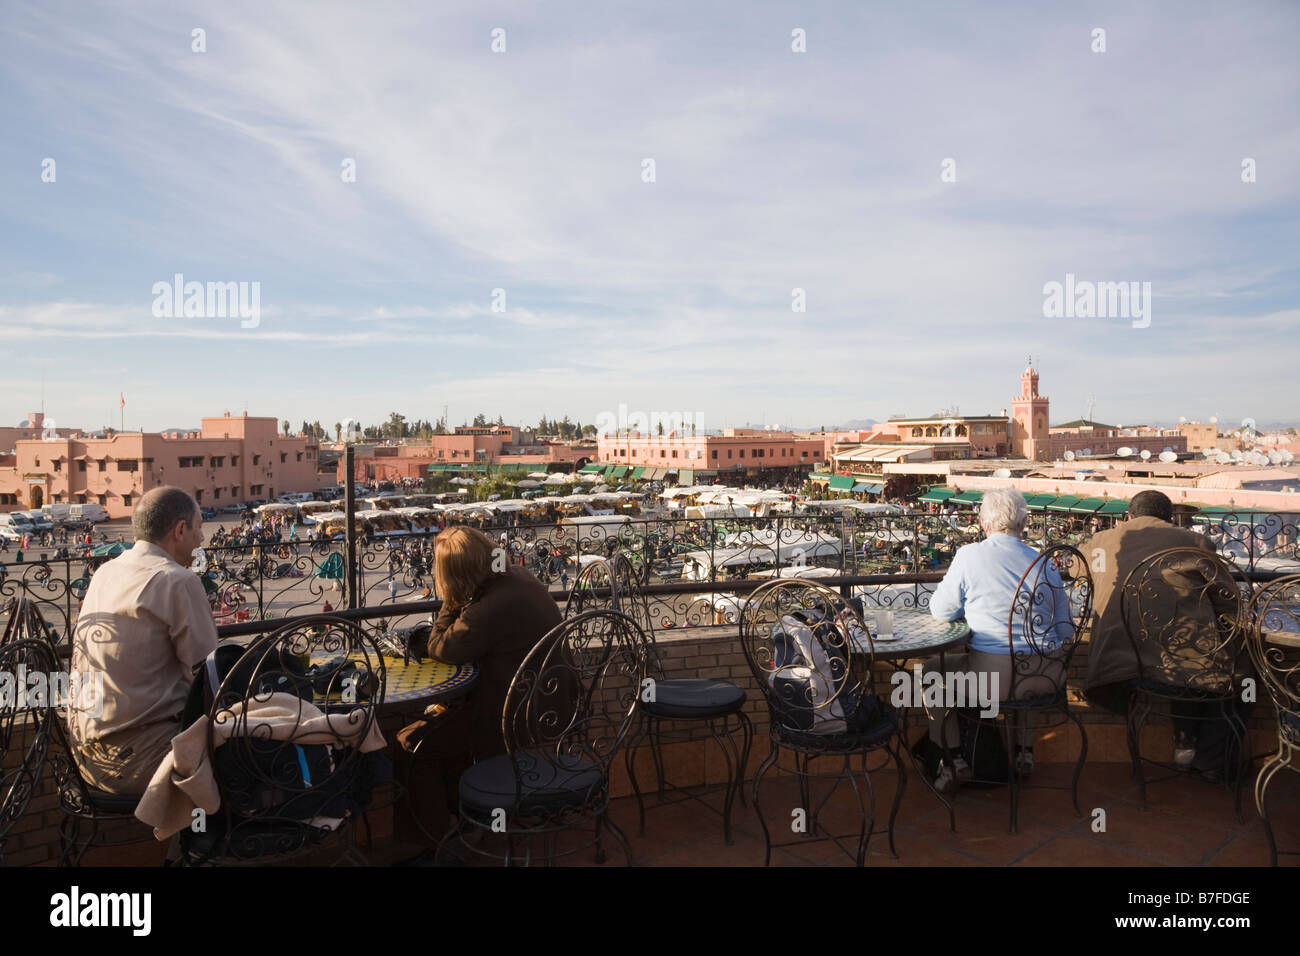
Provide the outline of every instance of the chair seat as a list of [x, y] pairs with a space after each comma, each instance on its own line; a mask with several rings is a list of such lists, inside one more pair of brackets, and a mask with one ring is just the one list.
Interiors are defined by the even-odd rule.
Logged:
[[196, 834], [188, 830], [182, 831], [182, 845], [187, 855], [197, 859], [209, 858], [236, 861], [291, 854], [320, 844], [335, 831], [305, 822], [289, 820], [253, 820], [241, 822], [229, 834], [215, 819], [207, 830]]
[[1226, 685], [1223, 691], [1215, 691], [1170, 684], [1143, 677], [1135, 681], [1134, 688], [1145, 693], [1172, 699], [1211, 702], [1234, 699], [1237, 693], [1231, 685]]
[[132, 815], [142, 798], [141, 794], [115, 794], [88, 786], [85, 789], [86, 802], [95, 810], [107, 814], [115, 814]]
[[674, 679], [656, 681], [654, 687], [654, 701], [642, 703], [643, 709], [652, 716], [671, 718], [706, 718], [731, 714], [741, 709], [746, 701], [746, 694], [743, 688], [727, 681], [703, 679]]
[[604, 776], [599, 766], [581, 757], [533, 751], [514, 755], [503, 754], [477, 762], [460, 776], [459, 795], [463, 807], [489, 813], [494, 809], [516, 810], [521, 793], [524, 810], [555, 810], [582, 805], [604, 789]]
[[818, 733], [790, 728], [775, 721], [771, 725], [779, 741], [796, 749], [829, 752], [852, 752], [880, 746], [888, 741], [898, 729], [897, 713], [892, 706], [882, 700], [880, 718], [863, 730], [837, 733]]

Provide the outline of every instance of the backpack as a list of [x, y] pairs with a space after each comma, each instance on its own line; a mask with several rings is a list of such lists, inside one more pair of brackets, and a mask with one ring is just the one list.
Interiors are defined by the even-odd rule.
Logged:
[[[849, 649], [834, 622], [818, 610], [799, 610], [783, 616], [771, 629], [774, 669], [769, 678], [771, 719], [789, 730], [824, 734], [865, 731], [888, 716], [878, 698], [864, 696], [851, 671]], [[858, 626], [852, 621], [849, 633]]]

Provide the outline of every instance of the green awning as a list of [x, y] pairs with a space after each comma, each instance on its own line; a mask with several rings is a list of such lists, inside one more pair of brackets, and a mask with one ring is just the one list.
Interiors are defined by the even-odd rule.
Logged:
[[1097, 514], [1102, 515], [1121, 515], [1128, 513], [1129, 502], [1121, 499], [1110, 499], [1098, 510]]
[[852, 490], [855, 492], [862, 492], [874, 494], [879, 494], [883, 492], [884, 488], [883, 484], [876, 482], [860, 482], [855, 484]]
[[1105, 499], [1094, 497], [1085, 497], [1076, 502], [1070, 509], [1071, 513], [1091, 514], [1097, 512], [1105, 503]]
[[978, 504], [981, 502], [984, 492], [971, 490], [969, 491], [963, 491], [953, 496], [949, 499], [951, 504]]
[[919, 501], [924, 502], [940, 504], [953, 497], [957, 493], [952, 489], [940, 487], [936, 488], [932, 488], [923, 495], [919, 497]]
[[1052, 503], [1046, 506], [1046, 510], [1054, 512], [1069, 512], [1075, 504], [1082, 500], [1077, 496], [1067, 495], [1059, 497]]
[[1057, 496], [1049, 494], [1036, 494], [1027, 498], [1026, 502], [1027, 506], [1030, 510], [1043, 510], [1049, 505], [1055, 502]]
[[854, 485], [854, 480], [851, 476], [843, 475], [830, 475], [828, 486], [830, 490], [838, 490], [851, 491]]
[[589, 463], [580, 469], [579, 473], [592, 473], [601, 471], [601, 466], [596, 464]]
[[629, 466], [623, 465], [619, 465], [614, 468], [613, 473], [613, 477], [620, 478], [627, 474], [629, 470]]
[[694, 483], [694, 477], [695, 473], [693, 468], [680, 468], [678, 475], [678, 481], [679, 485], [686, 485]]
[[632, 471], [630, 477], [631, 479], [636, 480], [641, 479], [645, 470], [645, 466], [636, 466]]

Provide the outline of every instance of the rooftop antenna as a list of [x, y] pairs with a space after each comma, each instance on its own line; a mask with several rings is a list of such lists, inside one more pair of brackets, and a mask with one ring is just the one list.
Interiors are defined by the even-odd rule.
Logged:
[[1086, 418], [1089, 422], [1093, 421], [1093, 417], [1095, 412], [1095, 403], [1096, 399], [1095, 394], [1089, 396], [1088, 407]]

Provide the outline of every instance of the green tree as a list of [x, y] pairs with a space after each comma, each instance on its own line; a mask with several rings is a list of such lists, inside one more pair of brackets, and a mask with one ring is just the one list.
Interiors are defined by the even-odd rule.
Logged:
[[383, 437], [394, 439], [400, 439], [406, 435], [405, 416], [395, 412], [390, 413], [389, 419], [382, 428]]
[[336, 442], [341, 442], [341, 433], [342, 427], [341, 423], [336, 422], [334, 426], [335, 433], [336, 437]]
[[437, 420], [432, 431], [434, 435], [447, 435], [448, 431], [445, 417], [440, 417]]
[[474, 427], [486, 427], [488, 423], [486, 416], [480, 412], [474, 418], [472, 423]]
[[663, 422], [661, 420], [657, 422], [657, 433], [659, 436], [663, 436], [664, 432]]

